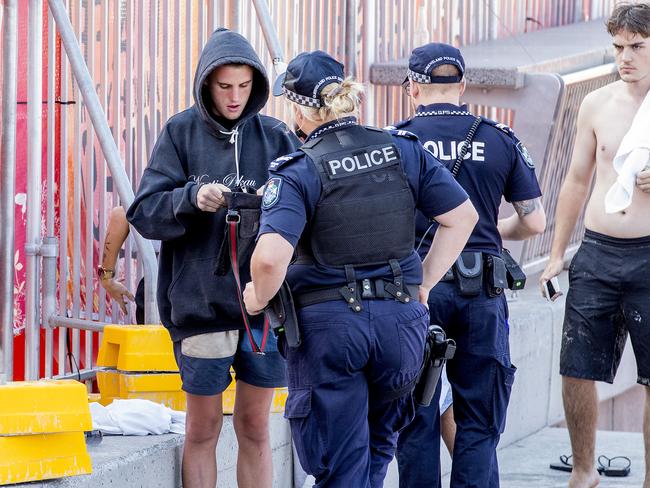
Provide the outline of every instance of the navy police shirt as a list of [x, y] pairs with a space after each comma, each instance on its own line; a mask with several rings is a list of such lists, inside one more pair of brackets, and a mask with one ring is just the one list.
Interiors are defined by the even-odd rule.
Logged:
[[[534, 164], [528, 152], [509, 127], [484, 118], [478, 129], [461, 165], [457, 180], [468, 194], [479, 215], [479, 219], [464, 250], [477, 251], [498, 255], [502, 252], [502, 241], [497, 228], [498, 212], [502, 196], [509, 202], [528, 200], [540, 197], [541, 193], [534, 169]], [[466, 105], [458, 106], [451, 104], [440, 103], [418, 107], [413, 118], [396, 125], [398, 129], [410, 131], [417, 135], [424, 147], [451, 170], [457, 158], [459, 148], [465, 140], [475, 118], [467, 109]], [[437, 225], [419, 212], [416, 223], [416, 246], [420, 243], [419, 252], [423, 258], [429, 249]]]
[[[269, 168], [270, 178], [267, 183], [263, 199], [259, 235], [276, 232], [295, 247], [303, 231], [312, 218], [321, 194], [321, 183], [316, 167], [303, 152], [299, 151], [273, 161]], [[430, 154], [423, 150], [416, 137], [406, 131], [390, 131], [400, 153], [402, 164], [418, 210], [423, 214], [432, 218], [452, 210], [468, 199], [467, 194], [454, 180], [450, 173]], [[311, 264], [294, 264], [289, 267], [287, 280], [294, 291], [305, 291], [316, 288], [339, 286], [347, 282], [342, 268], [326, 267], [315, 262]], [[414, 251], [409, 257], [399, 261], [406, 284], [420, 284], [422, 280], [421, 260]], [[379, 278], [393, 279], [389, 265], [371, 267], [355, 267], [356, 279]], [[356, 125], [356, 120], [352, 117], [325, 124], [314, 131], [308, 140], [345, 126]]]

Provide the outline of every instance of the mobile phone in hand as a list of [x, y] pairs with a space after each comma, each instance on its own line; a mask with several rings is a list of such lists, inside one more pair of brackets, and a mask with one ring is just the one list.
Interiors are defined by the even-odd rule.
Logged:
[[546, 294], [546, 299], [552, 302], [564, 294], [560, 289], [558, 278], [554, 276], [553, 278], [545, 282]]

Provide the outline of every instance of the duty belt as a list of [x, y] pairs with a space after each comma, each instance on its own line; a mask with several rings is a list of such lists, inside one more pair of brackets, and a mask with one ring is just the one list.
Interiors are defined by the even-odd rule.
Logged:
[[[510, 289], [522, 289], [525, 282], [525, 276], [514, 260], [511, 259], [515, 267], [508, 268], [505, 261], [501, 257], [485, 253], [470, 251], [463, 251], [450, 270], [442, 277], [441, 282], [454, 282], [461, 296], [471, 297], [480, 295], [483, 288], [489, 297], [495, 297], [501, 295], [506, 288], [511, 284]], [[515, 278], [515, 271], [520, 272]]]
[[[357, 299], [393, 299], [405, 303], [418, 299], [419, 286], [406, 284], [402, 289], [396, 289], [394, 283], [388, 280], [380, 279], [365, 279], [360, 281], [354, 282], [355, 294]], [[311, 305], [328, 301], [345, 299], [341, 291], [342, 287], [336, 287], [307, 292], [294, 296], [294, 300], [297, 308], [302, 308]]]

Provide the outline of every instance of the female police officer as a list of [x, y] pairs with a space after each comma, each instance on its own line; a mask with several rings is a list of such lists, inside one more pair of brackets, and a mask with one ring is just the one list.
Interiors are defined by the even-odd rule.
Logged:
[[[380, 487], [395, 449], [396, 434], [413, 416], [412, 384], [420, 368], [428, 319], [425, 303], [430, 289], [456, 259], [476, 222], [476, 213], [467, 196], [443, 167], [409, 133], [359, 126], [355, 118], [363, 86], [344, 77], [343, 66], [323, 51], [299, 54], [288, 66], [281, 88], [292, 107], [297, 127], [310, 136], [298, 152], [273, 161], [263, 197], [259, 239], [251, 263], [252, 280], [243, 296], [249, 313], [259, 313], [278, 290], [285, 276], [294, 294], [303, 342], [297, 348], [286, 348], [289, 390], [285, 416], [290, 420], [294, 443], [304, 470], [315, 476], [318, 487]], [[436, 219], [441, 225], [422, 270], [421, 260], [413, 250], [415, 208]], [[289, 267], [295, 249], [297, 258]]]

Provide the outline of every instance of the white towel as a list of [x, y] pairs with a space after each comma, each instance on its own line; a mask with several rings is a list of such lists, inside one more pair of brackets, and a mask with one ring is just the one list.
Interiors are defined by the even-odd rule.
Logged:
[[105, 434], [139, 435], [173, 433], [185, 434], [185, 413], [173, 410], [163, 405], [148, 400], [136, 399], [117, 399], [105, 407], [96, 402], [90, 403], [91, 416], [94, 429], [99, 429]]
[[610, 214], [621, 211], [631, 205], [637, 174], [650, 164], [650, 93], [648, 93], [638, 110], [628, 131], [621, 142], [613, 161], [614, 168], [618, 175], [617, 180], [608, 191], [605, 197], [605, 211]]

